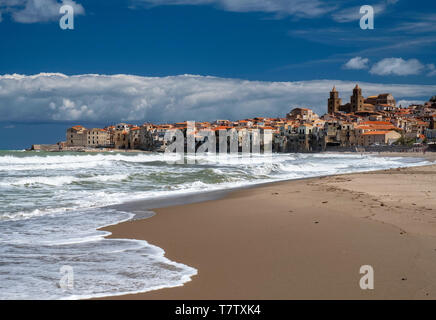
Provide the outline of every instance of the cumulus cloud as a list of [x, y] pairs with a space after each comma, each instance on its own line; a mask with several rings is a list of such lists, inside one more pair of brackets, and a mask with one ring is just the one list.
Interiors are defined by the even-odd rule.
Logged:
[[82, 5], [72, 0], [63, 0], [59, 2], [55, 0], [2, 0], [0, 3], [0, 10], [9, 13], [14, 21], [21, 23], [31, 23], [53, 21], [59, 20], [60, 17], [59, 10], [62, 5], [70, 5], [73, 7], [75, 15], [83, 15], [85, 11]]
[[359, 70], [368, 68], [369, 59], [367, 58], [363, 58], [359, 56], [358, 56], [351, 59], [345, 64], [344, 64], [343, 68], [346, 69]]
[[133, 4], [144, 4], [149, 6], [172, 5], [213, 5], [227, 11], [238, 12], [264, 12], [282, 15], [292, 15], [302, 17], [316, 17], [321, 15], [334, 9], [334, 6], [325, 4], [319, 0], [133, 0]]
[[401, 58], [387, 58], [380, 61], [373, 65], [370, 71], [371, 74], [380, 75], [396, 75], [403, 76], [412, 75], [416, 75], [420, 74], [425, 70], [426, 66], [422, 64], [419, 60], [413, 59], [405, 60]]
[[[184, 75], [164, 77], [144, 77], [129, 75], [95, 75], [91, 74], [71, 76], [60, 74], [41, 74], [29, 76], [13, 74], [0, 76], [0, 112], [2, 121], [73, 121], [112, 122], [123, 121], [140, 122], [144, 121], [167, 122], [188, 120], [239, 119], [257, 116], [284, 116], [292, 107], [310, 107], [320, 114], [326, 112], [326, 98], [334, 84], [344, 98], [349, 96], [356, 83], [346, 81], [320, 80], [296, 82], [265, 82], [192, 75]], [[436, 90], [436, 85], [396, 85], [365, 83], [358, 83], [364, 90], [365, 96], [389, 91], [398, 99], [423, 99], [433, 95]]]

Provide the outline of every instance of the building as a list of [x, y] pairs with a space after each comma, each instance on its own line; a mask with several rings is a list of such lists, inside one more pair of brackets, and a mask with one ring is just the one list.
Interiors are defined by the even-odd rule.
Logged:
[[389, 93], [384, 93], [376, 96], [370, 96], [365, 99], [365, 103], [375, 105], [386, 105], [392, 107], [396, 107], [396, 102], [393, 96]]
[[432, 141], [436, 140], [436, 129], [429, 129], [425, 130], [425, 135], [428, 140], [432, 140]]
[[350, 98], [350, 110], [346, 110], [348, 111], [347, 113], [364, 111], [364, 98], [362, 95], [362, 89], [356, 84], [355, 88], [353, 90], [353, 94]]
[[130, 144], [129, 133], [130, 129], [129, 125], [128, 125], [124, 123], [120, 123], [115, 126], [115, 129], [113, 133], [114, 137], [113, 138], [114, 147], [117, 149], [130, 149]]
[[392, 107], [396, 107], [396, 102], [394, 98], [391, 94], [387, 93], [383, 93], [385, 94], [381, 94], [377, 97], [376, 104], [377, 105], [388, 105]]
[[370, 96], [366, 100], [362, 94], [362, 90], [357, 83], [354, 89], [353, 88], [353, 93], [350, 97], [350, 102], [342, 105], [342, 101], [339, 97], [339, 93], [334, 86], [330, 93], [330, 97], [328, 100], [328, 105], [327, 110], [328, 114], [334, 114], [340, 112], [347, 113], [366, 113], [370, 114], [376, 111], [375, 105], [389, 104], [395, 106], [395, 100], [392, 95], [388, 94], [381, 94], [377, 96]]
[[328, 100], [328, 113], [331, 114], [339, 112], [342, 104], [342, 99], [339, 98], [339, 94], [335, 87], [335, 85], [330, 93], [330, 97]]
[[[312, 111], [311, 109], [305, 108], [295, 108], [289, 112], [285, 117], [289, 120], [298, 120], [309, 121], [313, 121], [319, 118], [317, 114]], [[263, 124], [264, 123], [260, 124], [263, 125]]]
[[375, 110], [378, 111], [390, 112], [394, 111], [396, 107], [389, 104], [376, 104], [375, 106]]
[[390, 122], [386, 121], [363, 121], [356, 125], [355, 128], [361, 134], [372, 131], [387, 131], [394, 130], [401, 131], [401, 129], [396, 127], [395, 125]]
[[342, 122], [341, 125], [339, 133], [340, 145], [344, 147], [353, 147], [357, 145], [358, 145], [358, 137], [357, 132], [353, 123], [349, 122]]
[[130, 129], [128, 133], [128, 143], [127, 148], [130, 149], [140, 149], [141, 145], [140, 140], [140, 135], [141, 129], [138, 127], [137, 126], [130, 128]]
[[154, 146], [153, 132], [154, 130], [153, 126], [148, 124], [145, 124], [140, 127], [139, 136], [139, 145], [138, 149], [145, 150], [152, 150]]
[[68, 128], [66, 134], [66, 145], [69, 147], [85, 147], [87, 144], [87, 129], [80, 125], [78, 125], [71, 128]]
[[[411, 105], [406, 108], [397, 108], [395, 98], [389, 93], [370, 96], [366, 98], [362, 95], [362, 90], [357, 83], [350, 98], [350, 102], [343, 104], [338, 92], [334, 86], [327, 101], [328, 113], [320, 117], [309, 108], [295, 108], [286, 114], [286, 118], [257, 117], [243, 120], [217, 120], [213, 122], [195, 122], [195, 128], [192, 132], [188, 131], [188, 121], [169, 124], [144, 124], [140, 126], [122, 123], [102, 129], [94, 128], [89, 130], [81, 126], [75, 126], [67, 130], [67, 139], [64, 145], [57, 148], [75, 150], [87, 147], [94, 148], [109, 147], [119, 149], [165, 151], [165, 147], [172, 142], [165, 139], [166, 134], [173, 130], [180, 130], [185, 140], [185, 149], [189, 138], [196, 137], [198, 147], [205, 140], [200, 131], [207, 132], [208, 136], [218, 138], [223, 131], [228, 132], [227, 147], [236, 141], [239, 152], [247, 147], [247, 141], [260, 138], [260, 148], [265, 147], [262, 143], [265, 132], [272, 132], [272, 148], [274, 152], [314, 152], [326, 150], [356, 150], [361, 147], [379, 145], [390, 145], [402, 137], [420, 143], [426, 136], [428, 140], [434, 139], [436, 127], [436, 111], [433, 107], [436, 103], [436, 97], [432, 97], [429, 102], [422, 105]], [[236, 139], [230, 139], [229, 132], [237, 132]], [[221, 144], [217, 144], [217, 150], [221, 148]]]
[[363, 133], [360, 137], [359, 145], [364, 146], [386, 145], [390, 145], [400, 139], [402, 135], [397, 132], [392, 130], [393, 131], [370, 131]]
[[115, 130], [120, 131], [124, 131], [128, 132], [130, 130], [130, 126], [128, 124], [124, 123], [120, 123], [115, 126]]
[[89, 147], [97, 148], [104, 147], [110, 147], [111, 145], [111, 140], [109, 131], [102, 129], [96, 128], [94, 128], [86, 131], [87, 140], [86, 146]]
[[313, 126], [309, 124], [302, 124], [302, 125], [298, 127], [298, 134], [303, 135], [307, 135], [312, 134], [313, 128]]

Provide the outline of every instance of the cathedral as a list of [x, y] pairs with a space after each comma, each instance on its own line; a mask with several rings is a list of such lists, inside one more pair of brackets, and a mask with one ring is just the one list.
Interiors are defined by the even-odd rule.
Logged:
[[339, 98], [339, 93], [334, 86], [330, 93], [330, 97], [328, 100], [328, 113], [333, 114], [339, 112], [349, 113], [368, 112], [374, 112], [377, 105], [387, 105], [395, 107], [396, 103], [392, 95], [388, 93], [375, 96], [371, 96], [365, 99], [362, 94], [362, 90], [357, 84], [353, 90], [353, 94], [350, 98], [350, 102], [343, 105], [342, 103], [342, 99]]

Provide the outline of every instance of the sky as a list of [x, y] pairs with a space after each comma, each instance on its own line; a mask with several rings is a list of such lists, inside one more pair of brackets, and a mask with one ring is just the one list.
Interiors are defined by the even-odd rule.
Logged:
[[[5, 138], [0, 140], [0, 149], [23, 149], [34, 143], [54, 143], [64, 139], [66, 127], [80, 123], [89, 126], [103, 126], [123, 121], [135, 123], [195, 120], [238, 119], [256, 116], [283, 116], [294, 107], [310, 107], [320, 114], [325, 113], [328, 93], [334, 84], [339, 89], [341, 98], [347, 102], [355, 84], [359, 83], [365, 96], [390, 91], [401, 105], [426, 101], [436, 93], [436, 6], [435, 1], [385, 0], [367, 1], [343, 0], [74, 0], [0, 0], [0, 134]], [[74, 30], [61, 30], [59, 8], [66, 3], [74, 8]], [[374, 9], [374, 29], [360, 29], [361, 5], [371, 5]]]

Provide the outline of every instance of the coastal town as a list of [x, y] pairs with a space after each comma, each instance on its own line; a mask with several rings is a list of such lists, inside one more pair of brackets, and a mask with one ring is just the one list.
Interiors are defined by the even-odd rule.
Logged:
[[427, 103], [405, 106], [398, 106], [394, 97], [388, 93], [365, 97], [362, 94], [362, 89], [356, 84], [348, 103], [343, 104], [338, 91], [333, 86], [326, 104], [327, 113], [321, 116], [308, 108], [294, 108], [283, 118], [270, 118], [258, 117], [234, 121], [230, 120], [217, 120], [213, 122], [194, 122], [194, 130], [187, 130], [191, 123], [187, 121], [178, 123], [164, 124], [145, 123], [141, 125], [121, 123], [103, 128], [86, 128], [78, 124], [66, 130], [66, 140], [53, 145], [33, 145], [31, 150], [54, 151], [84, 151], [135, 150], [163, 152], [171, 141], [165, 140], [165, 133], [170, 130], [180, 130], [184, 135], [185, 141], [188, 134], [194, 134], [196, 142], [202, 140], [201, 132], [208, 132], [217, 136], [222, 132], [237, 132], [239, 151], [243, 146], [243, 135], [255, 131], [262, 135], [267, 131], [272, 133], [272, 152], [308, 152], [337, 151], [379, 151], [388, 149], [398, 151], [414, 149], [435, 151], [436, 133], [436, 96], [431, 97]]

